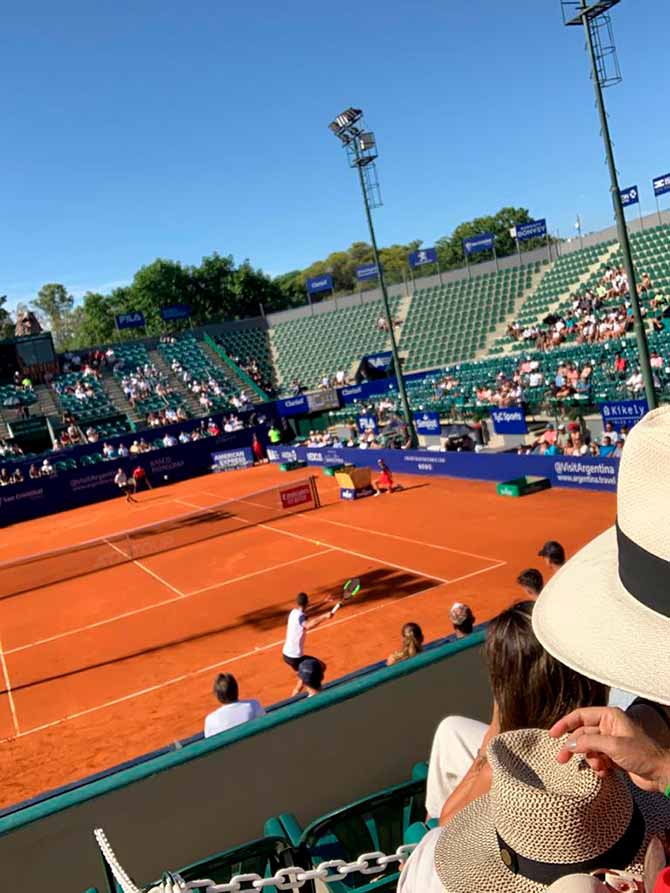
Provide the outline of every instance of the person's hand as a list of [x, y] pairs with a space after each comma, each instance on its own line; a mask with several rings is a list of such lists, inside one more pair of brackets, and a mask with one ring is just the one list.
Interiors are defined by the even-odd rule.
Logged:
[[617, 767], [625, 771], [636, 785], [645, 790], [663, 792], [670, 779], [670, 752], [664, 749], [619, 708], [599, 707], [577, 709], [561, 719], [549, 730], [549, 734], [556, 738], [572, 733], [556, 757], [559, 763], [567, 763], [573, 754], [584, 754], [589, 764], [601, 777]]

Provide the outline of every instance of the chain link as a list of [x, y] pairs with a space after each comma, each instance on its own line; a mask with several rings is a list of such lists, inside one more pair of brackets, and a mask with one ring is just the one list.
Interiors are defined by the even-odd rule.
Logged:
[[[375, 851], [361, 854], [355, 861], [350, 862], [340, 859], [326, 860], [318, 864], [317, 868], [305, 869], [298, 866], [288, 866], [277, 871], [273, 876], [265, 878], [255, 873], [247, 873], [233, 876], [227, 883], [216, 884], [212, 879], [199, 879], [186, 882], [178, 875], [173, 875], [144, 893], [185, 893], [192, 890], [204, 893], [250, 893], [272, 887], [279, 891], [300, 890], [308, 881], [319, 880], [326, 884], [336, 882], [351, 874], [380, 875], [393, 863], [401, 863], [407, 859], [418, 844], [406, 844], [398, 847], [394, 853], [387, 855], [380, 851]], [[94, 833], [99, 846], [115, 877], [124, 893], [143, 893], [129, 878], [117, 859], [102, 830], [98, 828]]]

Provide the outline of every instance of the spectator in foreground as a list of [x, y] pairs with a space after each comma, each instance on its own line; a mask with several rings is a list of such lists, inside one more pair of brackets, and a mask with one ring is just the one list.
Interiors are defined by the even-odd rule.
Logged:
[[532, 599], [536, 599], [542, 590], [544, 584], [543, 577], [540, 571], [534, 568], [529, 568], [522, 571], [517, 578], [516, 582], [522, 589], [527, 596]]
[[[663, 797], [652, 798], [631, 787], [619, 773], [601, 777], [576, 761], [561, 772], [555, 764], [561, 746], [541, 729], [526, 729], [498, 735], [489, 745], [486, 758], [491, 768], [490, 793], [470, 805], [448, 827], [429, 831], [407, 861], [398, 885], [398, 893], [527, 893], [543, 890], [566, 876], [579, 875], [591, 883], [583, 886], [556, 885], [560, 890], [641, 890], [629, 874], [641, 875], [645, 867], [645, 852], [653, 834], [663, 839], [670, 828], [670, 804]], [[613, 881], [610, 887], [587, 875], [606, 871]]]
[[226, 673], [217, 674], [213, 688], [214, 694], [222, 706], [208, 715], [205, 720], [204, 737], [208, 738], [246, 722], [265, 715], [265, 710], [257, 700], [239, 700], [239, 692], [237, 680], [232, 674]]
[[389, 655], [386, 662], [388, 666], [391, 666], [415, 656], [420, 653], [423, 649], [424, 636], [420, 626], [413, 622], [408, 622], [402, 627], [401, 634], [402, 639], [401, 648]]
[[475, 618], [470, 607], [467, 605], [456, 601], [452, 606], [449, 612], [449, 617], [455, 632], [456, 638], [463, 638], [472, 633], [475, 622]]
[[301, 660], [297, 671], [301, 686], [301, 690], [306, 692], [308, 697], [312, 697], [321, 692], [326, 666], [324, 663], [316, 658], [312, 657], [306, 657]]
[[[658, 472], [670, 464], [670, 407], [665, 406], [648, 413], [629, 433], [619, 468], [616, 525], [595, 538], [563, 566], [542, 591], [532, 620], [537, 635], [565, 665], [637, 696], [637, 709], [644, 709], [657, 721], [656, 729], [643, 719], [644, 729], [666, 747], [668, 711], [658, 705], [670, 705], [670, 653], [667, 647], [670, 577], [670, 475]], [[600, 731], [604, 738], [621, 733]], [[602, 740], [606, 749], [612, 742]]]
[[535, 603], [528, 601], [516, 604], [490, 622], [487, 630], [485, 653], [493, 699], [493, 715], [489, 725], [470, 718], [450, 716], [441, 721], [435, 733], [430, 757], [426, 796], [426, 809], [429, 817], [440, 817], [440, 823], [444, 825], [474, 800], [488, 793], [491, 780], [491, 770], [486, 757], [486, 747], [498, 733], [527, 728], [549, 729], [565, 713], [580, 707], [606, 705], [608, 696], [607, 686], [592, 681], [561, 664], [542, 648], [532, 631], [532, 615]]
[[546, 541], [537, 555], [544, 558], [546, 563], [553, 573], [562, 567], [565, 563], [566, 559], [564, 547], [556, 541]]

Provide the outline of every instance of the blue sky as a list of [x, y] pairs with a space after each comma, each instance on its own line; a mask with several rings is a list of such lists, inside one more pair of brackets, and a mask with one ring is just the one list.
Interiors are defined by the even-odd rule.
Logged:
[[[32, 298], [42, 283], [57, 280], [77, 294], [129, 281], [137, 268], [161, 255], [191, 264], [215, 250], [250, 260], [275, 275], [304, 265], [367, 235], [355, 178], [326, 124], [349, 104], [363, 108], [380, 146], [379, 170], [384, 206], [375, 215], [381, 244], [420, 238], [428, 245], [464, 220], [509, 204], [525, 206], [564, 236], [574, 232], [575, 214], [580, 211], [585, 232], [608, 225], [613, 217], [582, 33], [562, 27], [559, 0], [484, 0], [398, 3], [388, 0], [337, 3], [191, 0], [190, 4], [150, 0], [35, 2], [5, 10], [0, 46], [1, 103], [4, 137], [0, 143], [2, 292], [11, 304]], [[622, 186], [640, 183], [643, 213], [655, 210], [650, 179], [670, 169], [667, 115], [666, 0], [624, 1], [612, 12], [624, 82], [606, 92]]]

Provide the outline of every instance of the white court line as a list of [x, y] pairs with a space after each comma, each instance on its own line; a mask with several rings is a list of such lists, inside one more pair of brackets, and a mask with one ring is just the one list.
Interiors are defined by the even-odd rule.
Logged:
[[411, 538], [368, 528], [359, 527], [352, 524], [332, 520], [321, 517], [317, 514], [309, 518], [320, 522], [358, 531], [386, 537], [404, 542], [421, 545], [430, 548], [480, 559], [491, 562], [495, 562], [501, 560], [492, 557], [466, 551]]
[[5, 686], [7, 693], [16, 738], [21, 735], [20, 731], [15, 703], [12, 690], [6, 661], [4, 652], [2, 648], [2, 643], [0, 640], [0, 663], [1, 661]]
[[180, 597], [185, 596], [182, 592], [139, 561], [131, 558], [128, 554], [107, 539], [103, 537], [103, 541], [109, 546], [118, 552], [133, 564], [155, 579]]
[[[283, 645], [283, 638], [262, 646], [255, 646], [253, 650], [207, 665], [153, 685], [103, 703], [49, 722], [19, 733], [15, 737], [23, 737], [55, 726], [67, 721], [81, 717], [162, 689], [232, 663]], [[441, 584], [433, 585], [390, 602], [385, 602], [371, 607], [334, 620], [313, 630], [309, 635], [314, 635], [359, 618], [364, 615], [384, 609], [435, 590]], [[462, 579], [493, 570], [507, 562], [500, 563], [449, 582], [454, 583]]]
[[91, 630], [174, 603], [210, 590], [236, 584], [244, 580], [310, 559], [334, 551], [329, 548], [255, 571], [221, 582], [212, 584], [208, 586], [145, 606], [127, 611], [117, 615], [79, 627], [75, 628], [19, 646], [7, 650], [4, 654], [12, 654], [26, 650], [83, 632]]
[[279, 528], [273, 527], [267, 524], [259, 524], [258, 526], [264, 529], [272, 531], [318, 545], [327, 546], [334, 550], [338, 551], [371, 561], [375, 563], [392, 567], [424, 578], [436, 580], [442, 583], [447, 583], [452, 582], [435, 574], [417, 570], [409, 567], [392, 562], [386, 559], [373, 556], [319, 540]]

